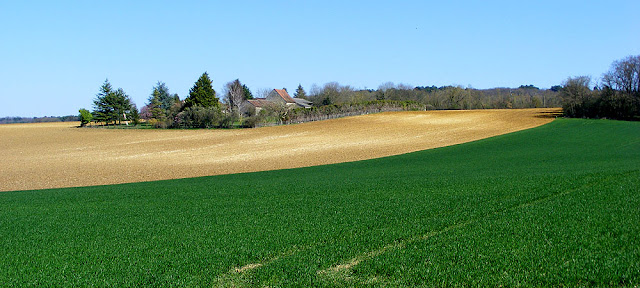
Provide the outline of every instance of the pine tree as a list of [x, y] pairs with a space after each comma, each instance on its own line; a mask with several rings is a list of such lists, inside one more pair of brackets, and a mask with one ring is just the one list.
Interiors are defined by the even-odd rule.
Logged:
[[242, 86], [244, 97], [245, 100], [254, 99], [254, 98], [249, 88], [244, 84]]
[[219, 99], [216, 97], [216, 93], [212, 86], [212, 82], [207, 73], [208, 72], [203, 73], [190, 90], [189, 97], [185, 99], [185, 107], [199, 106], [207, 108], [208, 107], [219, 107], [220, 105]]
[[95, 122], [102, 122], [108, 124], [114, 121], [115, 117], [115, 112], [112, 105], [110, 103], [114, 101], [113, 96], [114, 92], [112, 87], [107, 78], [99, 90], [101, 91], [97, 94], [93, 104], [94, 111], [93, 111]]
[[301, 85], [300, 83], [295, 93], [294, 94], [295, 97], [298, 98], [306, 98], [306, 93]]
[[116, 116], [117, 124], [121, 124], [122, 120], [131, 120], [132, 104], [131, 100], [122, 88], [118, 88], [114, 93], [114, 98], [113, 106]]
[[102, 122], [108, 125], [109, 123], [120, 124], [122, 120], [130, 116], [132, 109], [132, 103], [129, 97], [121, 87], [114, 91], [107, 78], [100, 89], [100, 92], [96, 95], [96, 99], [94, 101], [94, 119], [98, 122]]
[[136, 105], [132, 103], [131, 106], [131, 121], [132, 121], [134, 125], [138, 125], [140, 122], [140, 117], [139, 112]]
[[153, 91], [149, 99], [149, 103], [151, 103], [153, 97], [157, 97], [161, 105], [159, 107], [165, 112], [171, 108], [175, 102], [174, 96], [178, 94], [170, 94], [169, 90], [165, 83], [158, 81], [155, 87], [153, 87]]
[[160, 94], [158, 90], [154, 89], [151, 96], [149, 106], [149, 110], [153, 119], [162, 120], [164, 119], [166, 115], [166, 111], [162, 107], [163, 104], [160, 99]]

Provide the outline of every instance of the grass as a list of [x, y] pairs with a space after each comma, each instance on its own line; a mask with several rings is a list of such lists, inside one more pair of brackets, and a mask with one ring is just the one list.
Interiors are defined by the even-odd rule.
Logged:
[[299, 169], [108, 186], [0, 193], [0, 283], [2, 287], [21, 286], [366, 286], [378, 287], [423, 286], [635, 286], [640, 285], [640, 122], [560, 119], [541, 127], [465, 144], [372, 160]]

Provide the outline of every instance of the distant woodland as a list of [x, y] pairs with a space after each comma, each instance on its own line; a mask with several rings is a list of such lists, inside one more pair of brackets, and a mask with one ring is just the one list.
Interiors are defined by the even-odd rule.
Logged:
[[80, 117], [77, 115], [70, 115], [68, 116], [59, 116], [37, 117], [6, 117], [0, 118], [0, 124], [28, 123], [33, 123], [56, 122], [68, 122], [79, 121]]

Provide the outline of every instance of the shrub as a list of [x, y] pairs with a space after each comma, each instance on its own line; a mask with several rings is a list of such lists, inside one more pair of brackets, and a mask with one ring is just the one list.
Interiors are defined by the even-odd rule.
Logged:
[[233, 128], [233, 124], [237, 121], [239, 120], [239, 115], [233, 111], [230, 111], [230, 112], [223, 114], [217, 126], [221, 128]]
[[255, 128], [258, 124], [262, 122], [263, 118], [257, 115], [253, 115], [255, 116], [252, 116], [244, 118], [241, 126], [244, 128]]
[[80, 113], [79, 116], [81, 124], [81, 127], [84, 127], [93, 120], [93, 115], [88, 110], [84, 109], [80, 109], [79, 112]]
[[193, 106], [186, 108], [176, 116], [176, 120], [173, 124], [173, 127], [186, 128], [211, 128], [219, 126], [220, 123], [223, 118], [222, 112], [219, 107], [209, 107], [205, 108], [200, 106]]

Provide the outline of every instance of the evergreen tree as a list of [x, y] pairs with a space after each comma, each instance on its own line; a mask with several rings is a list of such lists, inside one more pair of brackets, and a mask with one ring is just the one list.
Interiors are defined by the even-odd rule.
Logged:
[[98, 122], [102, 122], [108, 125], [109, 123], [120, 124], [122, 120], [131, 117], [132, 103], [129, 97], [121, 87], [114, 91], [107, 78], [100, 89], [100, 92], [96, 95], [96, 99], [94, 101], [94, 112], [93, 110], [94, 119]]
[[132, 121], [134, 125], [138, 125], [140, 122], [140, 117], [139, 112], [136, 105], [132, 103], [131, 106], [131, 121]]
[[189, 97], [185, 99], [185, 107], [199, 106], [207, 108], [208, 107], [219, 107], [220, 105], [219, 99], [216, 97], [216, 93], [212, 86], [212, 82], [207, 73], [208, 72], [203, 73], [190, 90]]
[[114, 92], [112, 87], [107, 78], [100, 89], [100, 92], [96, 95], [96, 99], [94, 99], [93, 107], [94, 109], [93, 114], [95, 121], [100, 122], [107, 124], [115, 120], [115, 112], [111, 104], [109, 104], [113, 102], [113, 96]]
[[132, 103], [129, 97], [122, 88], [118, 88], [114, 93], [114, 105], [113, 105], [116, 116], [117, 124], [121, 124], [122, 120], [130, 120], [132, 117], [132, 107], [133, 109]]
[[158, 81], [156, 85], [153, 89], [153, 91], [149, 99], [149, 103], [151, 103], [152, 98], [157, 97], [161, 104], [160, 107], [165, 112], [171, 108], [175, 102], [174, 98], [178, 94], [171, 95], [168, 88], [164, 82]]
[[242, 86], [244, 97], [245, 100], [254, 99], [254, 98], [249, 88], [244, 84]]
[[148, 108], [151, 114], [151, 118], [159, 120], [163, 120], [164, 119], [166, 115], [166, 109], [165, 111], [162, 107], [162, 103], [163, 104], [160, 99], [160, 93], [155, 88], [151, 95], [150, 102]]
[[306, 98], [306, 93], [300, 83], [295, 93], [294, 94], [295, 97], [298, 98]]

